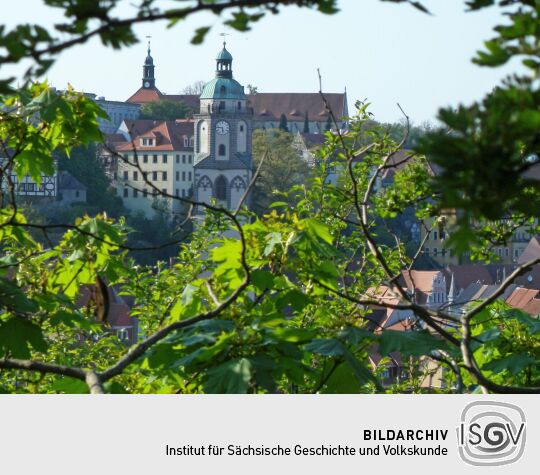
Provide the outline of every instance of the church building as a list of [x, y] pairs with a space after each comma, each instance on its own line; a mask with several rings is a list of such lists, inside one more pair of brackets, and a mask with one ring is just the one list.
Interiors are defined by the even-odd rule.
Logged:
[[214, 198], [219, 205], [231, 209], [236, 209], [246, 190], [251, 179], [252, 158], [251, 154], [252, 110], [246, 107], [246, 97], [243, 87], [233, 77], [232, 65], [233, 59], [224, 42], [223, 49], [217, 54], [215, 78], [205, 85], [201, 95], [199, 113], [194, 115], [195, 139], [195, 162], [194, 201], [210, 203]]

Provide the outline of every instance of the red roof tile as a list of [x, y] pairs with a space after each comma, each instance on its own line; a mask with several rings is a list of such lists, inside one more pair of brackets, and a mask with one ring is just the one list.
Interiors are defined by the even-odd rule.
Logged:
[[[192, 151], [194, 147], [184, 146], [184, 138], [191, 138], [194, 133], [194, 126], [192, 120], [163, 121], [145, 120], [134, 120], [125, 122], [133, 141], [117, 144], [115, 148], [116, 152], [128, 152], [133, 151], [134, 146], [138, 152], [173, 151], [181, 150]], [[143, 137], [156, 137], [156, 146], [140, 146], [140, 139]]]
[[133, 103], [137, 103], [141, 104], [151, 102], [155, 102], [159, 100], [163, 97], [161, 93], [158, 89], [146, 89], [142, 87], [134, 93], [130, 98], [128, 98], [126, 102]]

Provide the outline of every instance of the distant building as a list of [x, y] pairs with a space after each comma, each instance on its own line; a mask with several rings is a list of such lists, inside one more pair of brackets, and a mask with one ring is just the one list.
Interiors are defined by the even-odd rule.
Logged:
[[109, 146], [114, 153], [112, 154], [105, 148], [100, 157], [112, 183], [127, 209], [143, 212], [146, 217], [152, 217], [158, 209], [173, 214], [179, 214], [182, 210], [182, 202], [172, 197], [192, 197], [194, 175], [193, 160], [193, 122], [189, 120], [168, 121], [137, 120], [133, 121], [124, 121], [119, 129], [119, 133], [110, 138]]
[[[28, 175], [24, 176], [20, 179], [12, 169], [9, 173], [10, 180], [8, 181], [4, 176], [0, 186], [2, 193], [9, 193], [10, 181], [13, 187], [13, 191], [16, 196], [38, 197], [45, 198], [51, 198], [56, 199], [58, 190], [57, 175], [57, 162], [55, 159], [54, 166], [54, 173], [51, 175], [41, 174], [41, 183], [37, 183]], [[0, 166], [4, 166], [6, 159], [5, 157], [0, 156]]]
[[60, 171], [58, 174], [58, 200], [65, 204], [82, 203], [87, 202], [87, 187], [81, 183], [72, 175], [66, 171]]
[[96, 102], [107, 114], [109, 118], [108, 119], [98, 118], [99, 127], [102, 132], [106, 134], [110, 134], [115, 133], [124, 120], [134, 120], [139, 118], [140, 110], [140, 104], [126, 102], [106, 100], [104, 96], [97, 96], [96, 94], [86, 93], [85, 95]]
[[[309, 93], [260, 93], [245, 95], [245, 108], [253, 110], [252, 125], [253, 129], [261, 128], [268, 129], [278, 129], [282, 115], [286, 117], [288, 130], [292, 133], [304, 132], [306, 117], [308, 121], [309, 133], [322, 134], [329, 129], [337, 129], [327, 110], [327, 104], [337, 121], [338, 128], [345, 131], [348, 127], [348, 115], [347, 94], [345, 90], [343, 93], [325, 93], [323, 98], [319, 92]], [[161, 100], [182, 101], [193, 110], [202, 110], [198, 95], [176, 95], [164, 94], [156, 87], [155, 66], [148, 45], [148, 53], [143, 66], [143, 75], [141, 87], [127, 99], [126, 103], [137, 104], [144, 104]]]

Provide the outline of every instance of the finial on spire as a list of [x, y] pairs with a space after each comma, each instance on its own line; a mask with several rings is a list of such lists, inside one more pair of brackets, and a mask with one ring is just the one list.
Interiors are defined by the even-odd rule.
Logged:
[[151, 37], [152, 36], [148, 35], [146, 37], [148, 41], [147, 45], [148, 55], [150, 55], [151, 49], [151, 44], [150, 39], [151, 41]]
[[223, 38], [223, 46], [225, 49], [226, 45], [226, 36], [230, 35], [227, 33], [220, 33], [220, 36], [224, 37]]

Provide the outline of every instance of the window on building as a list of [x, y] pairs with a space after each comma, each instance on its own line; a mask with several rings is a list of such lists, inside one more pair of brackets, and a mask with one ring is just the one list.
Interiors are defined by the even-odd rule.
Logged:
[[148, 155], [146, 154], [144, 155], [143, 156], [143, 163], [148, 163]]
[[137, 189], [133, 189], [133, 197], [136, 198], [138, 197], [138, 191]]
[[113, 175], [113, 179], [116, 180], [118, 179], [117, 174], [117, 172], [114, 172]]
[[124, 188], [123, 191], [123, 197], [128, 197], [128, 190], [129, 192], [128, 188]]
[[138, 181], [138, 171], [133, 171], [133, 179], [134, 181]]
[[215, 195], [216, 199], [224, 201], [227, 197], [227, 189], [226, 180], [224, 176], [221, 175], [216, 179], [215, 184]]
[[185, 189], [182, 189], [182, 197], [185, 197]]
[[192, 173], [190, 170], [188, 173], [188, 180], [191, 181], [192, 179]]
[[157, 191], [156, 189], [152, 189], [152, 195], [153, 197], [157, 197], [158, 192]]
[[175, 176], [176, 181], [179, 181], [180, 179], [180, 172], [178, 171], [176, 171]]
[[429, 248], [425, 248], [424, 251], [425, 254], [428, 255], [430, 254], [430, 250]]
[[178, 197], [179, 197], [179, 190], [177, 187], [175, 191], [175, 196]]
[[153, 155], [153, 162], [154, 164], [158, 163], [158, 155]]
[[183, 140], [184, 146], [184, 147], [188, 147], [189, 145], [189, 141], [187, 137], [184, 137], [184, 142]]
[[143, 172], [142, 175], [143, 173], [143, 177], [144, 181], [147, 181], [148, 177], [148, 172]]
[[433, 251], [433, 255], [436, 256], [438, 255], [438, 248], [434, 248]]
[[185, 164], [186, 162], [186, 155], [182, 155], [182, 163]]
[[161, 190], [163, 195], [165, 196], [167, 194], [167, 190], [168, 189], [164, 188]]
[[505, 256], [508, 257], [509, 255], [509, 248], [505, 248]]
[[226, 91], [226, 90], [225, 86], [221, 86], [220, 89], [220, 97], [225, 97]]
[[240, 110], [241, 110], [241, 103], [239, 100], [237, 104], [237, 109]]
[[163, 181], [167, 181], [167, 172], [162, 172], [162, 179]]
[[244, 131], [244, 125], [240, 125], [239, 129], [241, 133], [242, 132]]
[[158, 174], [157, 171], [153, 171], [155, 172], [152, 172], [152, 177], [153, 181], [157, 181], [158, 177], [157, 179]]
[[123, 178], [124, 180], [128, 180], [128, 171], [124, 171], [123, 174]]
[[75, 197], [77, 197], [77, 199], [80, 195], [80, 192], [77, 190], [75, 193]]
[[225, 110], [225, 103], [226, 105], [225, 101], [220, 101], [219, 106], [219, 110], [220, 112]]
[[226, 156], [226, 148], [224, 144], [220, 144], [218, 148], [218, 156]]
[[192, 155], [189, 155], [188, 157], [188, 161], [191, 165], [192, 163]]
[[182, 171], [182, 181], [185, 181], [186, 177], [186, 172], [184, 171]]
[[178, 153], [176, 156], [176, 163], [178, 164], [180, 161], [180, 156]]
[[162, 159], [162, 163], [165, 164], [167, 163], [167, 158], [168, 160], [167, 154], [163, 154]]
[[433, 240], [435, 240], [436, 241], [438, 237], [438, 235], [437, 231], [433, 231]]

